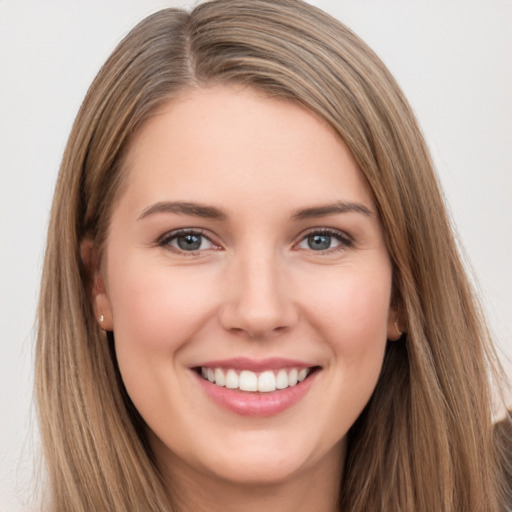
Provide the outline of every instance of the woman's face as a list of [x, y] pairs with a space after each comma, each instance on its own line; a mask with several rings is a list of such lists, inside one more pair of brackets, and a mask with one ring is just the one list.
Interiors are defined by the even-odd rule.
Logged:
[[394, 312], [390, 310], [391, 266], [372, 196], [346, 146], [327, 125], [305, 109], [288, 102], [266, 98], [250, 90], [217, 86], [184, 93], [147, 121], [134, 138], [125, 164], [126, 183], [114, 208], [96, 296], [96, 312], [105, 316], [103, 327], [114, 331], [119, 368], [129, 395], [148, 427], [150, 441], [160, 463], [168, 467], [185, 466], [189, 472], [233, 482], [283, 482], [305, 472], [339, 470], [343, 457], [345, 436], [372, 394], [380, 372], [387, 338], [396, 337]]

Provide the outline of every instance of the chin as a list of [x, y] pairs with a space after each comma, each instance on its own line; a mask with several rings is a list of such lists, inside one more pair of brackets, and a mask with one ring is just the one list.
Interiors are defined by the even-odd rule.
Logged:
[[282, 484], [292, 480], [298, 473], [306, 469], [307, 464], [292, 457], [288, 458], [264, 458], [260, 457], [250, 460], [246, 459], [242, 460], [229, 460], [229, 465], [221, 467], [217, 465], [214, 471], [210, 470], [216, 478], [239, 485], [246, 486], [269, 486]]
[[315, 444], [308, 445], [307, 439], [294, 438], [289, 433], [285, 440], [281, 435], [271, 439], [246, 441], [243, 446], [239, 444], [238, 448], [232, 445], [221, 452], [211, 452], [207, 460], [203, 459], [203, 463], [208, 466], [209, 473], [224, 481], [246, 486], [269, 486], [283, 484], [310, 474], [315, 468], [321, 466], [320, 461], [330, 460], [335, 467], [343, 458], [344, 440], [334, 446], [319, 446]]

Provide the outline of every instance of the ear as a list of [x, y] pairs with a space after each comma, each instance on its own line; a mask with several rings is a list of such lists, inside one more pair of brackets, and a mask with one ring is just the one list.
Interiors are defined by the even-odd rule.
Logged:
[[81, 243], [81, 258], [88, 277], [88, 286], [96, 318], [101, 328], [106, 331], [113, 331], [113, 320], [111, 304], [106, 288], [105, 281], [101, 268], [101, 263], [94, 241], [91, 237], [85, 236]]
[[393, 341], [398, 341], [402, 337], [403, 333], [403, 328], [400, 321], [400, 317], [398, 311], [395, 307], [390, 307], [388, 314], [387, 329], [387, 336], [388, 340]]

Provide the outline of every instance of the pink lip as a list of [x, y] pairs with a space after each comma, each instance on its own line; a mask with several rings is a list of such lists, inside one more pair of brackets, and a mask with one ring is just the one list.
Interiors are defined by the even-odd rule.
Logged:
[[286, 358], [269, 358], [256, 360], [242, 357], [220, 360], [203, 362], [193, 366], [197, 367], [230, 369], [241, 370], [249, 370], [255, 372], [262, 372], [266, 370], [275, 370], [283, 368], [308, 368], [316, 365]]
[[[315, 371], [311, 374], [303, 381], [291, 387], [284, 389], [266, 393], [241, 391], [237, 389], [230, 389], [216, 385], [201, 377], [196, 371], [192, 371], [205, 393], [217, 404], [231, 412], [244, 416], [257, 416], [262, 417], [276, 415], [288, 409], [301, 400], [308, 392], [317, 376], [320, 371]], [[295, 364], [289, 365], [281, 365], [277, 368], [282, 368], [286, 366], [296, 366]], [[253, 369], [246, 365], [242, 368], [249, 369]], [[223, 365], [216, 365], [216, 367], [222, 367]], [[268, 365], [264, 368], [270, 369]]]

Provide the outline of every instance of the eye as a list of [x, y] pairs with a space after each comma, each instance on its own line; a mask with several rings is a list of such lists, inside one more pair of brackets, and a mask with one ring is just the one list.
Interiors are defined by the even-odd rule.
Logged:
[[341, 249], [348, 247], [353, 243], [348, 236], [336, 230], [325, 229], [321, 230], [312, 231], [305, 236], [299, 243], [297, 246], [300, 249], [310, 250], [318, 252]]
[[194, 252], [211, 249], [217, 249], [218, 247], [206, 236], [202, 232], [194, 230], [181, 230], [169, 233], [163, 236], [159, 242], [159, 245], [180, 252]]

